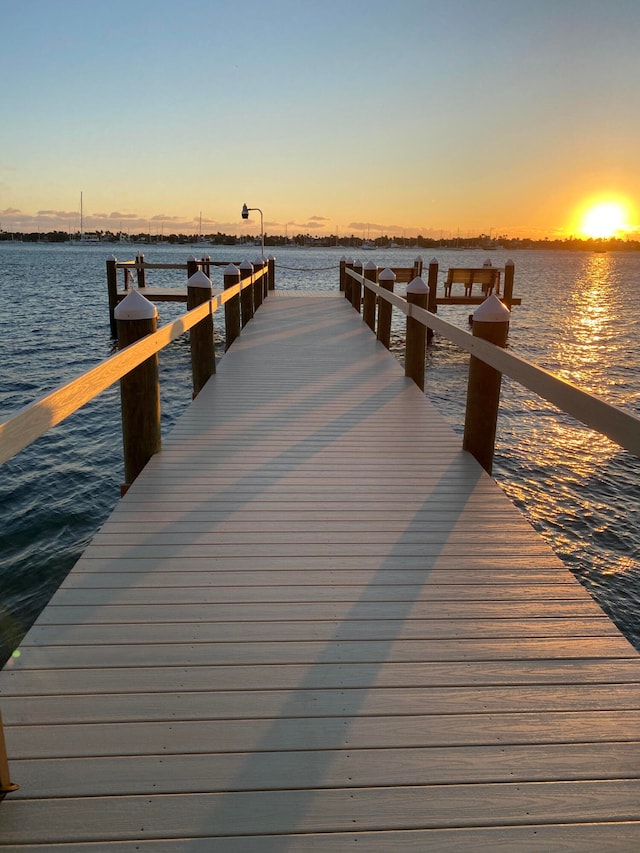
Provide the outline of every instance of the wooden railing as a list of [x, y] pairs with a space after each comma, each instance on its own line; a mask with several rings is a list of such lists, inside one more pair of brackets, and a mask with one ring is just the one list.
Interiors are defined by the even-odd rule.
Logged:
[[[350, 292], [354, 310], [363, 310], [364, 317], [372, 331], [376, 331], [375, 319], [371, 321], [371, 296], [378, 307], [378, 337], [389, 348], [389, 339], [380, 334], [381, 317], [384, 324], [386, 315], [383, 306], [390, 305], [398, 309], [415, 323], [441, 335], [499, 374], [506, 375], [582, 423], [610, 439], [622, 447], [640, 458], [640, 418], [618, 408], [481, 337], [491, 323], [475, 323], [472, 334], [440, 318], [427, 308], [428, 288], [421, 279], [416, 279], [426, 288], [423, 306], [393, 293], [393, 275], [383, 275], [384, 271], [375, 276], [385, 282], [383, 287], [365, 270], [362, 275], [346, 265], [345, 276], [352, 281], [352, 288], [345, 288], [345, 296]], [[410, 343], [412, 328], [408, 321], [407, 325], [405, 369], [407, 375], [424, 376], [424, 352]], [[469, 409], [468, 398], [465, 422], [465, 434], [474, 415]], [[417, 359], [422, 355], [422, 366], [411, 363], [411, 352], [417, 352]], [[489, 405], [486, 396], [480, 395], [484, 409]], [[360, 290], [364, 288], [364, 299], [360, 298]], [[494, 295], [488, 298], [499, 302]]]
[[186, 313], [178, 319], [155, 332], [132, 344], [75, 379], [20, 410], [17, 414], [0, 424], [0, 464], [4, 463], [45, 433], [49, 429], [62, 421], [147, 360], [221, 307], [239, 300], [240, 293], [265, 280], [268, 268], [264, 267]]
[[[185, 263], [152, 263], [145, 261], [144, 254], [140, 254], [133, 260], [119, 261], [114, 257], [109, 258], [106, 263], [110, 328], [113, 337], [117, 336], [117, 331], [114, 313], [118, 302], [134, 287], [142, 291], [145, 296], [153, 301], [179, 301], [186, 302], [186, 291], [184, 287], [181, 291], [163, 287], [149, 290], [146, 275], [148, 270], [184, 270], [188, 278], [199, 269], [210, 277], [212, 267], [227, 267], [230, 261], [212, 261], [207, 255], [199, 259], [192, 257]], [[266, 266], [267, 283], [265, 289], [266, 291], [275, 289], [275, 258], [272, 257], [263, 261]], [[118, 271], [122, 271], [122, 287], [118, 288]], [[230, 262], [239, 267], [241, 262]]]

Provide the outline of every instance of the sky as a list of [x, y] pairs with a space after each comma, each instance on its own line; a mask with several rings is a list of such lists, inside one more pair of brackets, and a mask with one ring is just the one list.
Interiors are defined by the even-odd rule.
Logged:
[[260, 233], [260, 213], [241, 220], [242, 203], [262, 211], [265, 233], [355, 234], [373, 239], [381, 235], [562, 237], [578, 235], [583, 216], [597, 200], [619, 205], [619, 232], [640, 237], [640, 0], [261, 0], [0, 0], [0, 227], [4, 230], [77, 230], [82, 192], [83, 228], [156, 233]]

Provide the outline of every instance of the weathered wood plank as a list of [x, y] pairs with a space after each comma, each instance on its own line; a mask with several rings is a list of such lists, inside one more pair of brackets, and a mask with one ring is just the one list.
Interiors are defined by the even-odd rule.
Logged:
[[[395, 642], [420, 639], [442, 642], [441, 648], [446, 649], [446, 640], [496, 640], [504, 656], [513, 645], [513, 641], [519, 638], [573, 638], [582, 644], [583, 655], [591, 650], [592, 638], [611, 637], [620, 639], [620, 632], [600, 610], [585, 617], [557, 618], [534, 617], [529, 619], [505, 618], [497, 619], [491, 618], [458, 620], [413, 618], [409, 620], [387, 619], [377, 621], [365, 619], [342, 621], [338, 626], [332, 620], [253, 621], [250, 635], [254, 642], [357, 640], [361, 641], [388, 640]], [[27, 634], [20, 647], [105, 644], [172, 643], [242, 642], [247, 640], [247, 623], [240, 621], [177, 623], [172, 621], [151, 623], [140, 622], [92, 624], [82, 623], [45, 625], [41, 619]]]
[[[7, 715], [25, 720], [25, 724], [6, 726], [8, 748], [16, 759], [67, 757], [158, 755], [196, 753], [262, 752], [266, 751], [398, 748], [548, 743], [635, 742], [640, 720], [640, 710], [519, 712], [513, 713], [456, 713], [391, 716], [268, 718], [210, 720], [205, 703], [190, 704], [194, 696], [170, 694], [163, 699], [141, 701], [126, 695], [100, 696], [98, 702], [91, 696], [31, 698], [6, 699]], [[594, 778], [601, 771], [595, 767]]]
[[633, 710], [640, 708], [640, 692], [637, 684], [590, 684], [584, 685], [522, 684], [503, 686], [371, 688], [307, 689], [305, 683], [292, 690], [212, 690], [212, 683], [205, 667], [189, 668], [171, 668], [153, 667], [146, 669], [57, 670], [54, 685], [44, 677], [36, 687], [30, 671], [14, 671], [10, 680], [13, 695], [92, 694], [97, 699], [101, 694], [132, 693], [165, 694], [170, 684], [173, 696], [190, 694], [189, 705], [200, 709], [210, 719], [281, 717], [388, 716], [395, 713], [411, 716], [427, 711], [437, 714], [455, 713], [542, 712], [560, 711]]
[[[141, 688], [150, 689], [151, 678], [157, 691], [171, 685], [177, 678], [204, 682], [210, 690], [259, 689], [331, 688], [360, 687], [432, 687], [436, 686], [534, 684], [637, 684], [640, 680], [633, 651], [618, 639], [590, 640], [591, 658], [579, 657], [579, 649], [584, 639], [564, 639], [560, 640], [514, 640], [507, 649], [502, 641], [459, 641], [447, 652], [447, 643], [431, 649], [425, 644], [403, 643], [388, 656], [383, 643], [369, 643], [375, 648], [367, 649], [366, 662], [353, 661], [357, 651], [354, 644], [335, 642], [318, 663], [318, 653], [325, 650], [319, 644], [305, 643], [299, 654], [281, 652], [286, 662], [264, 663], [263, 656], [253, 643], [244, 655], [236, 655], [233, 644], [173, 644], [96, 646], [75, 650], [72, 661], [65, 646], [27, 648], [12, 664], [14, 694], [19, 695], [17, 672], [39, 669], [88, 670], [87, 689], [104, 667], [128, 670], [129, 683], [139, 674]], [[241, 664], [235, 662], [238, 656], [249, 661]]]
[[99, 588], [81, 589], [64, 587], [58, 590], [51, 602], [52, 606], [66, 606], [138, 604], [143, 605], [172, 604], [194, 604], [318, 602], [401, 601], [413, 602], [423, 597], [433, 601], [517, 601], [522, 602], [534, 600], [583, 600], [588, 593], [578, 585], [485, 585], [468, 584], [459, 588], [448, 585], [434, 585], [427, 578], [423, 584], [352, 586], [336, 583], [330, 587], [310, 584], [303, 586], [273, 586], [211, 587], [207, 586], [124, 588]]
[[410, 786], [394, 788], [314, 789], [311, 797], [308, 792], [291, 790], [215, 794], [120, 796], [65, 799], [15, 800], [3, 823], [3, 835], [7, 842], [95, 841], [126, 840], [143, 832], [147, 840], [189, 837], [196, 826], [198, 835], [254, 834], [431, 828], [441, 828], [449, 826], [488, 827], [556, 822], [579, 822], [640, 820], [640, 807], [635, 779], [581, 782], [424, 786]]
[[[420, 600], [413, 602], [379, 602], [363, 600], [356, 602], [340, 602], [326, 603], [304, 602], [256, 604], [246, 603], [222, 604], [142, 605], [111, 605], [101, 608], [86, 606], [58, 606], [51, 603], [38, 619], [37, 625], [45, 625], [83, 622], [97, 624], [139, 622], [175, 622], [196, 623], [204, 621], [239, 621], [253, 623], [257, 621], [326, 620], [338, 621], [364, 619], [440, 619], [444, 620], [467, 619], [513, 619], [532, 618], [540, 613], [540, 605], [535, 602], [518, 602], [456, 601], [434, 602]], [[601, 611], [592, 599], [582, 598], [576, 600], [546, 600], [544, 606], [544, 615], [568, 618], [599, 615]]]
[[322, 787], [343, 788], [464, 784], [475, 783], [505, 783], [592, 780], [594, 766], [600, 767], [599, 779], [640, 778], [640, 743], [630, 743], [614, 743], [496, 746], [435, 747], [406, 749], [332, 750], [321, 753], [305, 750], [284, 752], [169, 755], [153, 756], [23, 760], [14, 762], [14, 772], [23, 782], [17, 798], [35, 797], [106, 796], [118, 789], [122, 795], [146, 794], [151, 788], [158, 794], [203, 791], [306, 789], [318, 787], [318, 764], [322, 765]]
[[[406, 568], [371, 570], [312, 569], [300, 568], [286, 570], [264, 569], [239, 569], [235, 571], [213, 568], [203, 563], [199, 570], [190, 563], [188, 569], [164, 570], [164, 562], [152, 575], [132, 562], [129, 567], [113, 564], [114, 571], [101, 571], [96, 567], [91, 571], [80, 571], [80, 564], [63, 582], [62, 589], [103, 589], [124, 587], [132, 589], [171, 587], [176, 588], [201, 587], [286, 587], [290, 585], [317, 587], [340, 586], [370, 587], [392, 585], [421, 584], [425, 577], [425, 570]], [[467, 568], [461, 571], [428, 569], [428, 584], [435, 586], [464, 587], [468, 584], [485, 588], [522, 585], [526, 584], [552, 586], [560, 593], [564, 587], [572, 587], [575, 582], [569, 573], [557, 569], [531, 568], [527, 570], [497, 566], [489, 570]]]

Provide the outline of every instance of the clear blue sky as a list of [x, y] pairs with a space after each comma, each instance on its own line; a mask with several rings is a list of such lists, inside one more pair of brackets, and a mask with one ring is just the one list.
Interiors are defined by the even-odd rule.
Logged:
[[640, 0], [396, 0], [392, 3], [375, 0], [182, 0], [0, 0], [0, 226], [5, 229], [76, 226], [82, 190], [86, 227], [198, 230], [201, 215], [204, 230], [242, 231], [241, 204], [263, 208], [266, 231], [354, 232], [459, 233], [566, 234], [574, 232], [578, 208], [597, 196], [627, 199], [628, 226], [634, 229], [638, 220], [640, 128]]

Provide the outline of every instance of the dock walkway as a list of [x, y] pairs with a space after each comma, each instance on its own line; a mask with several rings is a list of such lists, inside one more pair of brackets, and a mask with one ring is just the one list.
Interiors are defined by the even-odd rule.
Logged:
[[22, 786], [0, 805], [0, 849], [30, 851], [242, 853], [448, 851], [638, 851], [640, 845], [640, 657], [470, 455], [462, 452], [460, 440], [342, 297], [271, 295], [130, 490], [92, 541], [0, 677], [2, 707], [12, 778]]

